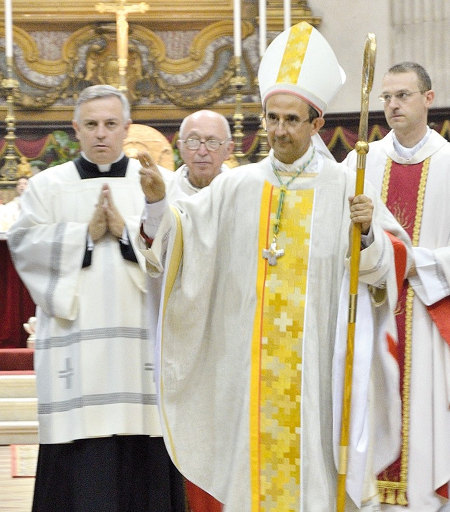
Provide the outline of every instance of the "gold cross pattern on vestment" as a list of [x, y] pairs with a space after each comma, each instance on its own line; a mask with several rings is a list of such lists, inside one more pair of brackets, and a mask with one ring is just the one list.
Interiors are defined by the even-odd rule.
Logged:
[[267, 260], [268, 260], [269, 265], [273, 266], [278, 264], [277, 263], [277, 259], [283, 256], [285, 253], [284, 249], [277, 249], [276, 245], [276, 241], [274, 240], [268, 249], [263, 249], [262, 253], [262, 257]]

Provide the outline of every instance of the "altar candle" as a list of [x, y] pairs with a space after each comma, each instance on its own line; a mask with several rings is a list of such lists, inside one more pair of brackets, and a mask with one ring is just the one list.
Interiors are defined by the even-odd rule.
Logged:
[[234, 55], [237, 57], [241, 57], [241, 0], [234, 0], [234, 18], [233, 16], [234, 24]]
[[259, 0], [259, 54], [261, 58], [264, 55], [266, 47], [266, 38], [267, 40], [266, 31], [266, 0]]
[[291, 0], [283, 0], [284, 12], [284, 30], [290, 29], [291, 25]]
[[5, 54], [7, 58], [13, 56], [13, 50], [12, 27], [12, 11], [11, 0], [5, 0], [4, 4], [5, 18]]

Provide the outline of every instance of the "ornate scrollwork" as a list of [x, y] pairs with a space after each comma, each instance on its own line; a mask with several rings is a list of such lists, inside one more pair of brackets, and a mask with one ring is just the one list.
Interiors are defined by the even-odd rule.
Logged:
[[221, 77], [215, 81], [214, 86], [209, 89], [205, 89], [199, 94], [195, 87], [196, 84], [192, 84], [189, 91], [184, 90], [176, 85], [171, 85], [166, 82], [159, 71], [155, 70], [154, 74], [154, 78], [162, 93], [174, 104], [181, 107], [196, 108], [200, 108], [213, 103], [217, 101], [224, 96], [230, 85], [231, 80], [234, 74], [234, 68], [231, 60], [230, 60]]
[[[220, 101], [232, 101], [230, 82], [233, 75], [232, 52], [232, 24], [229, 20], [211, 24], [198, 32], [192, 41], [186, 41], [185, 47], [189, 46], [187, 55], [177, 59], [167, 56], [167, 50], [161, 38], [152, 31], [140, 25], [130, 23], [129, 32], [127, 80], [127, 92], [133, 105], [154, 103], [189, 108], [198, 108]], [[80, 90], [89, 85], [100, 83], [107, 83], [120, 87], [116, 31], [115, 22], [84, 27], [70, 34], [62, 44], [61, 58], [51, 61], [39, 57], [38, 46], [31, 36], [20, 29], [15, 29], [15, 41], [19, 51], [15, 52], [15, 73], [20, 84], [15, 93], [14, 102], [18, 106], [33, 110], [44, 109], [51, 106], [73, 104]], [[253, 77], [258, 62], [250, 51], [246, 59], [246, 72]], [[244, 20], [242, 33], [244, 40], [254, 32], [254, 26]], [[250, 87], [248, 94], [253, 93]]]

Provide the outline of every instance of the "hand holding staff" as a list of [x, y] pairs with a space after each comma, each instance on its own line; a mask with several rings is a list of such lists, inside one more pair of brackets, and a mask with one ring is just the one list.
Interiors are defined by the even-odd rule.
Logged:
[[[345, 368], [342, 415], [338, 473], [336, 512], [344, 512], [346, 495], [346, 479], [348, 463], [348, 452], [350, 433], [351, 392], [352, 384], [355, 325], [359, 271], [361, 234], [361, 224], [352, 224], [351, 252], [350, 263], [349, 314], [347, 336], [347, 347]], [[372, 88], [376, 53], [376, 40], [374, 34], [368, 33], [366, 40], [364, 52], [362, 85], [361, 92], [361, 111], [358, 138], [355, 148], [357, 155], [357, 161], [355, 197], [364, 193], [364, 179], [366, 158], [369, 148], [367, 140], [368, 132], [368, 118], [369, 94]]]

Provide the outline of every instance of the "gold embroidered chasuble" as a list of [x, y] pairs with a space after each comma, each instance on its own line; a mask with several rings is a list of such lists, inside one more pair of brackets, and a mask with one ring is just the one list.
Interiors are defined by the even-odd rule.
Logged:
[[[300, 473], [302, 352], [304, 317], [306, 297], [312, 211], [314, 190], [288, 190], [285, 197], [278, 242], [285, 252], [273, 267], [265, 259], [260, 259], [257, 282], [259, 300], [256, 309], [252, 347], [250, 423], [250, 438], [252, 498], [252, 511], [271, 512], [282, 510], [286, 512], [299, 510], [301, 479]], [[281, 189], [266, 184], [263, 194], [259, 240], [259, 254], [270, 244], [272, 226], [275, 219]]]
[[[277, 245], [286, 252], [273, 267], [262, 256], [271, 244], [280, 191], [268, 159], [218, 177], [209, 187], [193, 197], [176, 203], [173, 213], [167, 212], [150, 251], [144, 251], [150, 271], [161, 272], [165, 257], [164, 312], [160, 324], [161, 341], [157, 358], [161, 363], [157, 382], [160, 387], [162, 421], [165, 439], [173, 460], [187, 478], [226, 504], [226, 510], [232, 512], [300, 510], [300, 503], [327, 512], [334, 501], [335, 473], [332, 440], [333, 420], [331, 382], [336, 316], [348, 237], [348, 197], [354, 189], [353, 173], [341, 172], [338, 164], [325, 160], [318, 176], [303, 180], [286, 193]], [[373, 280], [391, 267], [380, 222], [384, 214], [377, 209], [376, 242], [361, 260]], [[301, 371], [303, 362], [309, 364], [306, 372]], [[280, 409], [274, 408], [276, 401], [284, 404]], [[309, 342], [303, 345], [303, 334]]]

